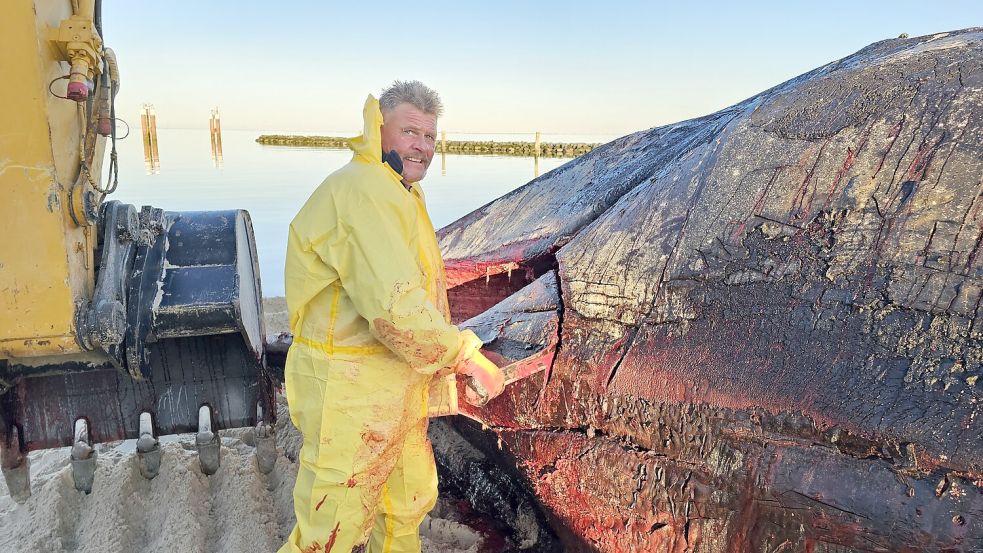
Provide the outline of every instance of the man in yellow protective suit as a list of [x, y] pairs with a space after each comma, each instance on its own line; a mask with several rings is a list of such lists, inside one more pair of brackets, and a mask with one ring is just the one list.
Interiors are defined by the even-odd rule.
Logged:
[[377, 100], [370, 95], [364, 106], [364, 134], [352, 140], [353, 160], [323, 180], [290, 225], [285, 275], [286, 296], [294, 340], [285, 365], [285, 388], [292, 421], [304, 436], [294, 496], [297, 523], [279, 553], [347, 553], [364, 542], [368, 553], [420, 552], [419, 525], [436, 502], [438, 477], [427, 433], [428, 417], [457, 412], [455, 373], [470, 378], [467, 401], [479, 403], [502, 392], [503, 375], [479, 350], [481, 342], [471, 331], [460, 331], [450, 323], [443, 264], [420, 185], [435, 151], [436, 120], [442, 110], [438, 95], [420, 82], [396, 82]]

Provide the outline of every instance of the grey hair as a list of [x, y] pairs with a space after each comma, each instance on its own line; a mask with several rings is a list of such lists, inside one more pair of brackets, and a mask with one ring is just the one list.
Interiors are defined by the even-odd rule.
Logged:
[[436, 92], [419, 81], [403, 81], [395, 80], [393, 84], [383, 90], [380, 96], [379, 100], [382, 111], [390, 111], [403, 103], [408, 103], [427, 114], [439, 117], [443, 114], [443, 106], [439, 96]]

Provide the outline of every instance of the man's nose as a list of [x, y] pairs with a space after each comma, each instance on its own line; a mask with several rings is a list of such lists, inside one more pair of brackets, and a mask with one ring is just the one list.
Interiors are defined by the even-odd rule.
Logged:
[[424, 153], [429, 155], [433, 154], [435, 149], [435, 145], [429, 141], [429, 139], [425, 135], [419, 134], [421, 135], [417, 135], [414, 146]]

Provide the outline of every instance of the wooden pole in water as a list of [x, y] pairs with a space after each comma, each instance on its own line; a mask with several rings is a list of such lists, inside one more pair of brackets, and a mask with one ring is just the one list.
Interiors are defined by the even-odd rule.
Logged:
[[141, 132], [144, 151], [145, 163], [145, 167], [148, 173], [151, 171], [151, 153], [150, 146], [149, 123], [149, 107], [145, 103], [141, 109], [140, 116]]
[[212, 110], [209, 122], [210, 130], [210, 136], [212, 151], [212, 157], [216, 167], [221, 168], [223, 164], [223, 159], [220, 116], [219, 110], [217, 107]]
[[159, 158], [156, 128], [156, 115], [152, 104], [144, 104], [141, 110], [141, 128], [143, 141], [145, 162], [145, 168], [148, 174], [159, 173]]
[[216, 106], [214, 114], [214, 124], [216, 137], [216, 141], [218, 148], [220, 156], [221, 154], [222, 146], [220, 112]]
[[152, 104], [150, 105], [148, 115], [150, 135], [150, 139], [151, 161], [154, 174], [159, 172], [160, 165], [159, 156], [156, 123], [156, 114]]
[[535, 136], [534, 152], [534, 156], [537, 157], [541, 154], [541, 150], [540, 131], [536, 131]]
[[446, 153], [446, 132], [442, 130], [441, 133], [441, 152], [442, 154]]
[[210, 143], [211, 157], [213, 164], [217, 164], [216, 155], [215, 130], [215, 115], [214, 110], [212, 110], [209, 119]]
[[215, 121], [216, 137], [217, 163], [219, 168], [223, 168], [224, 162], [222, 139], [220, 115], [217, 107], [216, 109]]

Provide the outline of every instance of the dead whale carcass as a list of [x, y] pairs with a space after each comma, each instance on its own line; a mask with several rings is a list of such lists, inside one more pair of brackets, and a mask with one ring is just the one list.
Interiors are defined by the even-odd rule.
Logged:
[[983, 318], [979, 317], [983, 280], [983, 29], [880, 42], [712, 115], [630, 135], [595, 150], [460, 219], [439, 233], [449, 275], [454, 316], [480, 328], [506, 358], [521, 359], [523, 348], [545, 349], [551, 366], [470, 415], [491, 427], [493, 437], [507, 453], [498, 458], [519, 468], [569, 550], [636, 551], [871, 551], [974, 550], [983, 547]]

